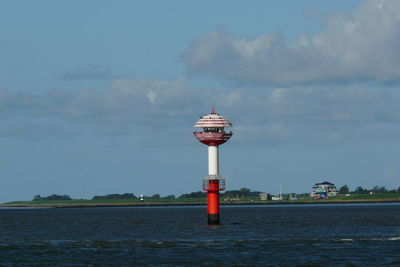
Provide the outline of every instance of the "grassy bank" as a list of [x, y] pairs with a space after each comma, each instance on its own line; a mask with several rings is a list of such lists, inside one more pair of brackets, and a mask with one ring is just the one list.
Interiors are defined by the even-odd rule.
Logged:
[[366, 199], [370, 200], [389, 199], [400, 199], [400, 193], [383, 193], [379, 194], [356, 194], [349, 196], [337, 196], [332, 199], [345, 200], [351, 200]]
[[[86, 200], [82, 199], [78, 200], [49, 200], [27, 201], [15, 201], [1, 204], [0, 207], [87, 207], [110, 206], [148, 206], [157, 205], [161, 206], [166, 205], [201, 205], [206, 203], [206, 198], [178, 198], [174, 199], [164, 198], [146, 198], [142, 203], [139, 199], [106, 199]], [[326, 200], [316, 200], [306, 196], [301, 197], [296, 200], [268, 201], [263, 201], [256, 197], [244, 197], [236, 199], [221, 199], [221, 204], [224, 205], [259, 204], [311, 204], [334, 203], [357, 203], [380, 202], [400, 202], [400, 193], [386, 193], [384, 194], [363, 194], [347, 196], [339, 196], [330, 198]]]
[[190, 203], [194, 202], [197, 203], [206, 202], [206, 199], [196, 198], [180, 198], [176, 199], [158, 198], [147, 198], [142, 202], [138, 199], [105, 199], [87, 200], [83, 199], [63, 200], [49, 200], [27, 201], [16, 201], [8, 202], [1, 205], [39, 205], [37, 206], [44, 205], [67, 204], [75, 205], [94, 204], [134, 204], [138, 205], [148, 203], [162, 203], [166, 204], [173, 203]]

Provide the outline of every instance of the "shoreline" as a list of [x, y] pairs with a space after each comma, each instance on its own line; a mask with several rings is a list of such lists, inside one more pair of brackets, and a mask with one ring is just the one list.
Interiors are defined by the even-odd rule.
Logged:
[[[17, 204], [19, 203], [11, 204], [0, 204], [0, 208], [85, 208], [108, 207], [151, 207], [174, 206], [206, 206], [207, 202], [202, 202], [158, 202], [136, 203], [126, 203], [122, 202], [118, 203], [75, 203], [67, 204], [69, 203], [29, 204], [25, 203]], [[321, 200], [299, 201], [246, 201], [224, 202], [219, 203], [222, 206], [255, 205], [273, 205], [290, 204], [294, 205], [311, 204], [343, 204], [366, 203], [389, 203], [400, 202], [400, 199], [392, 198], [394, 199], [369, 199], [347, 200]]]

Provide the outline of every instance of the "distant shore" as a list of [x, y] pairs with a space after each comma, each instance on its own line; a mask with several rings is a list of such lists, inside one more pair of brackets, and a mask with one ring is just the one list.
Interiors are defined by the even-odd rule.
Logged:
[[[199, 206], [206, 205], [206, 201], [180, 202], [158, 202], [154, 201], [148, 202], [122, 202], [104, 203], [25, 203], [12, 203], [0, 204], [0, 209], [1, 207], [8, 208], [74, 208], [109, 207], [138, 207], [161, 206]], [[400, 202], [400, 199], [396, 198], [391, 199], [361, 199], [347, 200], [337, 199], [327, 200], [285, 201], [231, 201], [233, 202], [222, 201], [221, 204], [223, 206], [246, 205], [265, 205], [288, 204], [324, 204], [369, 203], [377, 203]]]

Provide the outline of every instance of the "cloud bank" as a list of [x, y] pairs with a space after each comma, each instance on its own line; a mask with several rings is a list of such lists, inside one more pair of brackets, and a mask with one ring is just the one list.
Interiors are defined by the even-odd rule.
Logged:
[[103, 90], [76, 89], [72, 90], [53, 90], [43, 93], [15, 92], [0, 88], [0, 137], [37, 138], [59, 138], [83, 135], [131, 135], [137, 138], [155, 138], [162, 133], [170, 138], [170, 143], [179, 143], [175, 136], [185, 134], [191, 139], [192, 124], [213, 106], [234, 122], [235, 142], [259, 144], [277, 144], [297, 142], [311, 144], [330, 144], [361, 140], [375, 140], [400, 139], [400, 93], [395, 86], [400, 79], [400, 0], [367, 0], [351, 13], [333, 14], [328, 20], [324, 32], [313, 36], [300, 35], [297, 42], [287, 44], [281, 35], [264, 35], [251, 40], [220, 31], [210, 33], [193, 42], [183, 53], [184, 62], [191, 73], [212, 75], [224, 80], [235, 81], [235, 86], [229, 89], [191, 85], [185, 77], [170, 81], [121, 78], [116, 78], [110, 70], [97, 65], [85, 65], [64, 74], [63, 80], [104, 80]]
[[189, 73], [210, 75], [244, 85], [269, 85], [290, 86], [304, 84], [339, 84], [366, 81], [387, 84], [398, 83], [400, 79], [400, 50], [398, 49], [400, 41], [400, 1], [394, 0], [366, 0], [355, 10], [351, 13], [341, 13], [333, 15], [327, 20], [325, 30], [319, 34], [311, 36], [300, 34], [296, 42], [286, 43], [283, 36], [267, 34], [251, 39], [241, 37], [222, 31], [212, 32], [192, 42], [183, 54], [183, 60]]
[[[14, 92], [4, 89], [0, 89], [0, 117], [3, 122], [0, 128], [0, 136], [14, 136], [21, 137], [34, 135], [36, 130], [43, 129], [50, 125], [55, 129], [65, 129], [67, 134], [81, 134], [86, 133], [106, 135], [116, 135], [157, 129], [169, 126], [175, 126], [181, 124], [184, 117], [176, 114], [193, 114], [192, 109], [196, 104], [195, 96], [189, 92], [188, 87], [183, 79], [172, 81], [160, 81], [137, 79], [116, 79], [111, 82], [106, 90], [92, 90], [88, 89], [72, 90], [53, 90], [43, 93]], [[55, 131], [47, 131], [50, 136]], [[44, 127], [34, 127], [39, 124]], [[44, 134], [41, 130], [40, 134]]]
[[313, 144], [338, 143], [357, 140], [400, 138], [400, 95], [395, 88], [382, 87], [381, 89], [355, 86], [320, 86], [282, 87], [265, 90], [248, 90], [244, 88], [237, 88], [230, 91], [212, 88], [193, 88], [183, 79], [168, 81], [133, 79], [118, 79], [111, 82], [107, 90], [54, 90], [43, 93], [18, 93], [0, 89], [0, 111], [2, 123], [0, 127], [0, 137], [39, 138], [53, 137], [58, 138], [79, 136], [84, 134], [113, 136], [118, 135], [128, 135], [156, 138], [160, 132], [171, 134], [170, 143], [177, 143], [176, 134], [190, 136], [193, 123], [214, 104], [217, 110], [233, 120], [235, 133], [235, 141], [244, 143], [271, 144], [298, 142]]

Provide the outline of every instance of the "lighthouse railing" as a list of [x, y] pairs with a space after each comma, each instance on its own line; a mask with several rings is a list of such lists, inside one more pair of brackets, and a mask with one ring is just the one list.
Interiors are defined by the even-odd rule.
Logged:
[[205, 177], [204, 176], [202, 183], [203, 181], [203, 190], [207, 191], [208, 190], [209, 190], [210, 181], [218, 180], [219, 188], [220, 192], [221, 190], [225, 190], [225, 180], [222, 176], [216, 175], [209, 175]]

